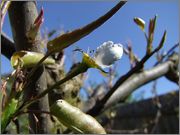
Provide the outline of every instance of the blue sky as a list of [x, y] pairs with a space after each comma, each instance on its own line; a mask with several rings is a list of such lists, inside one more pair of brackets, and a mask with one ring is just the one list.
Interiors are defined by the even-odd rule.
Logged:
[[[68, 71], [71, 65], [72, 59], [70, 58], [72, 55], [72, 51], [75, 47], [75, 45], [81, 48], [85, 51], [89, 48], [95, 50], [97, 46], [101, 44], [106, 41], [111, 40], [116, 43], [120, 43], [124, 45], [129, 41], [131, 41], [134, 52], [138, 55], [139, 58], [142, 58], [145, 52], [146, 46], [146, 42], [142, 31], [137, 26], [133, 21], [133, 17], [141, 17], [146, 23], [146, 31], [147, 31], [149, 19], [154, 17], [156, 14], [158, 15], [154, 41], [152, 45], [157, 46], [162, 36], [164, 30], [167, 30], [167, 39], [164, 46], [162, 50], [166, 51], [172, 46], [179, 41], [179, 4], [178, 0], [172, 0], [170, 1], [162, 1], [154, 2], [149, 1], [145, 2], [141, 1], [131, 1], [127, 2], [123, 8], [118, 11], [115, 15], [100, 27], [93, 32], [70, 47], [65, 49], [66, 59], [65, 63], [66, 65], [66, 70]], [[42, 2], [37, 2], [37, 6], [39, 11], [42, 6], [44, 9], [44, 23], [41, 30], [49, 30], [55, 29], [60, 31], [60, 29], [69, 30], [73, 30], [77, 28], [81, 27], [87, 24], [96, 19], [111, 9], [118, 1], [103, 1], [105, 2], [87, 1], [86, 2], [80, 1], [75, 2], [69, 1], [68, 2], [62, 1], [56, 1], [52, 2], [48, 1]], [[170, 90], [178, 89], [178, 86], [168, 81], [163, 77], [158, 80], [157, 88], [158, 90], [158, 94], [166, 93]], [[85, 83], [85, 85], [89, 85], [89, 81], [93, 82], [100, 83], [108, 79], [103, 76], [95, 69], [90, 69], [88, 72], [88, 78]], [[121, 60], [117, 62], [118, 65], [117, 72], [121, 75], [125, 74], [130, 68], [128, 59], [126, 55], [124, 55]], [[137, 90], [134, 94], [134, 96], [138, 95], [145, 91], [145, 99], [151, 95], [151, 91], [152, 83], [150, 83], [142, 87]], [[1, 74], [13, 71], [8, 60], [2, 56], [1, 59]], [[8, 16], [6, 16], [5, 21], [3, 27], [3, 31], [12, 37], [11, 29], [9, 23]], [[154, 56], [145, 64], [145, 68], [147, 69], [152, 67], [156, 60]], [[80, 62], [80, 56], [78, 55], [77, 57]]]

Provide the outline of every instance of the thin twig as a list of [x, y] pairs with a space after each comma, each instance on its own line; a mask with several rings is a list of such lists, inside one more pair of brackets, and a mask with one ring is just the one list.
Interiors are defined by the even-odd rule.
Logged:
[[32, 99], [23, 103], [17, 110], [17, 112], [23, 110], [31, 104], [37, 101], [51, 91], [55, 88], [67, 81], [80, 74], [81, 73], [85, 73], [83, 72], [87, 71], [88, 67], [87, 66], [83, 64], [79, 64], [74, 70], [71, 70], [73, 71], [69, 73], [66, 77], [61, 80], [57, 82], [53, 85], [45, 90], [41, 93]]
[[16, 126], [17, 134], [20, 134], [20, 129], [19, 120], [15, 118], [13, 121]]
[[12, 39], [9, 37], [3, 32], [1, 34], [1, 50], [2, 54], [8, 58], [10, 60], [11, 57], [16, 50], [15, 47], [15, 45]]
[[162, 62], [164, 60], [162, 59], [166, 59], [164, 58], [168, 56], [179, 46], [179, 43], [176, 44], [170, 48], [166, 54], [167, 55], [163, 55], [160, 61], [157, 62], [153, 65], [155, 66]]
[[19, 111], [15, 116], [15, 117], [23, 114], [30, 113], [43, 113], [47, 114], [52, 115], [51, 112], [39, 110], [26, 110], [24, 111]]
[[110, 129], [106, 129], [107, 132], [111, 134], [131, 134], [140, 133], [144, 133], [144, 129], [138, 129], [128, 130], [124, 130]]
[[156, 129], [159, 122], [161, 116], [162, 116], [161, 112], [162, 106], [159, 99], [157, 92], [157, 80], [155, 80], [153, 84], [153, 86], [152, 93], [153, 91], [155, 98], [154, 96], [155, 103], [158, 108], [155, 119], [154, 120], [154, 125], [151, 131], [150, 132], [152, 135], [154, 133]]

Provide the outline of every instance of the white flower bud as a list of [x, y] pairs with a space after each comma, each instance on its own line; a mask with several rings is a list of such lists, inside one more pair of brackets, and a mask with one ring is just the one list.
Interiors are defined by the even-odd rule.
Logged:
[[96, 50], [94, 58], [93, 58], [97, 64], [103, 68], [110, 67], [113, 63], [114, 65], [114, 62], [118, 60], [122, 57], [123, 53], [123, 48], [122, 44], [118, 43], [119, 44], [115, 44], [111, 41], [106, 41], [108, 42], [105, 42], [96, 49], [98, 50]]

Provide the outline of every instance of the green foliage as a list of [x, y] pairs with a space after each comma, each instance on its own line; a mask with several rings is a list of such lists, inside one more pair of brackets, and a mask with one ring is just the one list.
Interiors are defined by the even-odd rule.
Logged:
[[1, 130], [3, 133], [6, 127], [9, 123], [12, 117], [16, 110], [18, 104], [18, 100], [13, 98], [11, 100], [5, 108], [3, 112], [2, 111], [1, 120]]

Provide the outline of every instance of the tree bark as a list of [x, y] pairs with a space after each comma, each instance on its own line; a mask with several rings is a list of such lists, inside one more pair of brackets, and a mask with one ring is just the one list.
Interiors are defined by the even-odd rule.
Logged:
[[8, 58], [9, 60], [15, 51], [16, 51], [15, 48], [14, 42], [4, 33], [2, 31], [1, 36], [1, 50], [2, 54]]
[[[12, 3], [9, 9], [9, 15], [13, 36], [17, 51], [24, 50], [39, 52], [43, 52], [43, 51], [40, 44], [41, 37], [40, 36], [40, 32], [38, 33], [36, 38], [36, 42], [30, 42], [26, 36], [28, 31], [29, 31], [30, 27], [34, 22], [34, 21], [38, 15], [35, 2], [31, 1], [23, 1], [19, 2], [12, 2]], [[25, 97], [25, 101], [32, 97], [40, 93], [45, 89], [47, 88], [46, 78], [44, 70], [44, 66], [40, 66], [37, 71], [30, 80], [26, 80], [30, 82], [29, 86], [25, 89], [24, 93]], [[50, 127], [49, 122], [50, 124], [50, 118], [48, 114], [39, 114], [33, 113], [35, 114], [29, 114], [29, 119], [30, 129], [31, 127], [30, 133], [50, 133]], [[46, 96], [42, 98], [42, 99], [35, 103], [31, 105], [28, 109], [33, 110], [45, 111], [49, 111], [49, 108], [48, 97]]]

